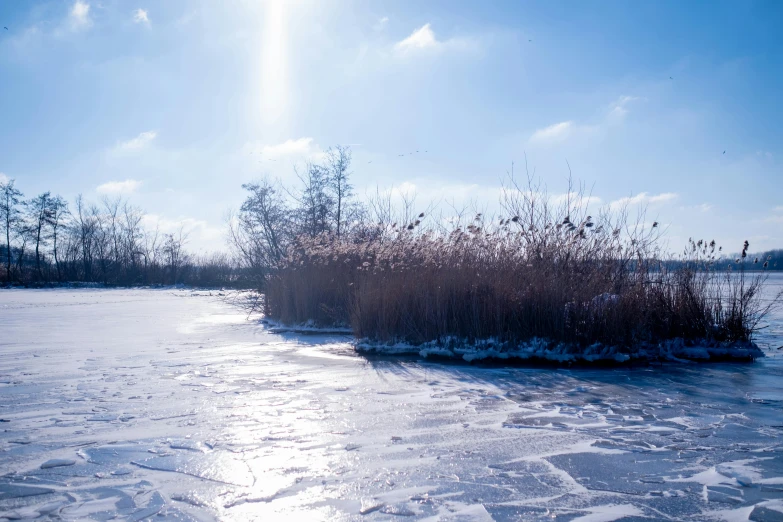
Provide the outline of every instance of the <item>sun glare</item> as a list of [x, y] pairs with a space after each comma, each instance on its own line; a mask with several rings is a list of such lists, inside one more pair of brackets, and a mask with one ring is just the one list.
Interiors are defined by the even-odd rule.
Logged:
[[270, 0], [265, 4], [262, 40], [261, 87], [261, 116], [263, 121], [268, 124], [277, 122], [285, 112], [287, 101], [287, 65], [285, 0]]

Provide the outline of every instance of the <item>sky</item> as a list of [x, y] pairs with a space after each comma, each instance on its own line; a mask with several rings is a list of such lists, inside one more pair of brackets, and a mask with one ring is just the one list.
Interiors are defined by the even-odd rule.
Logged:
[[783, 246], [783, 40], [783, 2], [774, 1], [539, 1], [284, 1], [160, 1], [66, 0], [21, 2], [0, 0], [0, 179], [13, 179], [27, 197], [49, 190], [72, 200], [79, 194], [92, 201], [121, 195], [148, 212], [147, 223], [169, 231], [184, 223], [193, 251], [224, 249], [226, 213], [242, 204], [244, 183], [267, 177], [295, 185], [295, 167], [319, 158], [330, 145], [350, 145], [353, 155], [353, 183], [359, 196], [380, 190], [415, 195], [423, 207], [430, 200], [493, 210], [507, 172], [524, 173], [524, 162], [554, 196], [566, 192], [569, 173], [588, 188], [593, 206], [647, 208], [648, 219], [661, 221], [670, 249], [679, 250], [689, 237], [715, 239], [729, 251], [738, 251], [747, 238], [753, 252]]

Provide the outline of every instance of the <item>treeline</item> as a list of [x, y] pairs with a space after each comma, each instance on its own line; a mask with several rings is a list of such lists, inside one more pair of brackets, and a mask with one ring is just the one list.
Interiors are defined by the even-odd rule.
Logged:
[[[750, 262], [747, 267], [750, 270], [762, 270], [779, 271], [783, 270], [783, 249], [776, 249], [754, 254], [748, 254], [745, 256], [750, 258]], [[728, 257], [724, 260], [728, 263], [732, 262], [737, 263], [741, 257], [741, 253], [732, 257]]]
[[8, 284], [36, 285], [71, 282], [88, 282], [112, 285], [162, 285], [185, 284], [197, 286], [246, 286], [255, 284], [245, 278], [252, 276], [246, 271], [242, 271], [232, 256], [225, 253], [197, 256], [186, 252], [187, 233], [181, 226], [176, 232], [161, 232], [157, 227], [151, 230], [144, 227], [144, 212], [121, 198], [104, 198], [98, 203], [87, 202], [80, 194], [71, 205], [62, 197], [48, 192], [26, 199], [13, 180], [0, 182], [0, 222], [2, 237], [0, 248], [0, 279]]
[[766, 251], [759, 256], [761, 260], [768, 263], [768, 268], [771, 270], [783, 270], [783, 249], [776, 249], [774, 250]]
[[[742, 252], [729, 255], [723, 253], [722, 250], [718, 252], [719, 256], [714, 262], [714, 266], [733, 269], [741, 269], [748, 272], [760, 272], [783, 271], [783, 250], [772, 250], [759, 253], [751, 253], [744, 250]], [[687, 255], [681, 255], [677, 257], [670, 257], [661, 264], [668, 269], [675, 269], [687, 266], [692, 268], [695, 266], [693, 261], [689, 259]]]
[[780, 303], [780, 295], [770, 301], [760, 298], [765, 275], [745, 275], [753, 263], [745, 242], [739, 262], [729, 267], [721, 260], [721, 249], [712, 241], [691, 241], [682, 255], [674, 259], [661, 249], [658, 222], [648, 223], [643, 212], [631, 217], [629, 210], [589, 209], [583, 190], [569, 188], [566, 199], [551, 198], [530, 176], [521, 186], [511, 174], [503, 193], [500, 216], [488, 217], [472, 209], [451, 209], [447, 215], [431, 215], [433, 207], [417, 208], [413, 198], [394, 205], [389, 194], [377, 194], [360, 203], [350, 185], [350, 149], [338, 147], [329, 150], [323, 163], [311, 163], [298, 173], [299, 187], [285, 187], [266, 181], [243, 186], [249, 192], [238, 214], [233, 217], [230, 238], [243, 266], [260, 276], [266, 316], [287, 324], [350, 325], [356, 337], [384, 343], [473, 342], [492, 339], [505, 346], [538, 339], [575, 346], [621, 346], [629, 350], [674, 339], [727, 343], [750, 340], [770, 307]]

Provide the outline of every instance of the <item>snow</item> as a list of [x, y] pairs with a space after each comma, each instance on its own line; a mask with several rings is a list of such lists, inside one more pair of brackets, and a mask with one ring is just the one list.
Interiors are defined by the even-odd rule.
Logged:
[[692, 346], [678, 339], [656, 345], [642, 346], [629, 353], [621, 347], [604, 345], [597, 343], [584, 348], [537, 338], [518, 345], [512, 345], [492, 339], [481, 340], [472, 342], [454, 338], [446, 338], [439, 341], [434, 341], [418, 345], [403, 343], [379, 343], [364, 339], [354, 344], [358, 352], [392, 355], [414, 354], [423, 357], [435, 357], [459, 359], [469, 362], [488, 360], [513, 361], [538, 361], [556, 363], [580, 363], [584, 364], [599, 363], [626, 363], [630, 361], [642, 363], [657, 362], [685, 362], [719, 360], [751, 361], [766, 355], [757, 345], [750, 343], [735, 343], [728, 345], [707, 342]]
[[[432, 358], [439, 350], [403, 357], [358, 353], [344, 334], [273, 332], [225, 296], [181, 289], [125, 290], [63, 288], [0, 291], [0, 419], [0, 495], [0, 519], [47, 517], [67, 519], [254, 520], [620, 520], [626, 518], [709, 520], [766, 519], [783, 509], [783, 351], [772, 350], [751, 365], [729, 363], [574, 369], [487, 366], [458, 362]], [[779, 346], [783, 317], [778, 317], [762, 341], [771, 347]], [[480, 350], [506, 353], [486, 344]]]
[[645, 516], [643, 511], [631, 504], [623, 504], [619, 505], [614, 505], [600, 506], [595, 508], [589, 509], [590, 514], [577, 517], [573, 519], [573, 522], [610, 522], [627, 517]]
[[46, 469], [58, 467], [69, 466], [75, 465], [76, 461], [68, 459], [50, 459], [40, 465], [40, 469]]
[[348, 326], [343, 326], [323, 327], [317, 326], [312, 320], [306, 323], [295, 325], [287, 325], [273, 320], [269, 318], [265, 318], [260, 322], [267, 327], [267, 330], [273, 333], [294, 333], [303, 334], [326, 335], [352, 335], [352, 329]]

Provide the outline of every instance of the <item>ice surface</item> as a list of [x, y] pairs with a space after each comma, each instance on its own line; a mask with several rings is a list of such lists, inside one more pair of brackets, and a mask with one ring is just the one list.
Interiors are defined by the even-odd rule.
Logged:
[[342, 334], [274, 333], [221, 296], [186, 290], [129, 290], [63, 289], [0, 291], [0, 419], [0, 479], [0, 519], [65, 518], [69, 519], [240, 520], [775, 520], [783, 517], [783, 356], [783, 318], [778, 317], [760, 340], [769, 355], [753, 364], [668, 365], [605, 369], [516, 368], [441, 363], [415, 356], [360, 356]]

